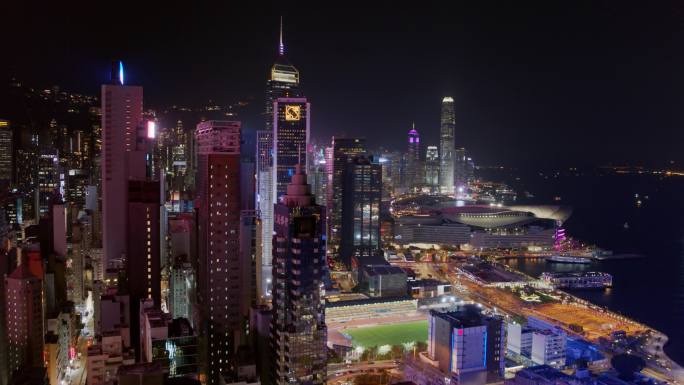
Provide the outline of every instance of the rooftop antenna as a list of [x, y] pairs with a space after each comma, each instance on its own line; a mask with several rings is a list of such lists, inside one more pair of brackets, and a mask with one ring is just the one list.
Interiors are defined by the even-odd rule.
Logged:
[[279, 55], [284, 55], [285, 51], [283, 41], [283, 19], [281, 15], [280, 18], [280, 26], [279, 45]]

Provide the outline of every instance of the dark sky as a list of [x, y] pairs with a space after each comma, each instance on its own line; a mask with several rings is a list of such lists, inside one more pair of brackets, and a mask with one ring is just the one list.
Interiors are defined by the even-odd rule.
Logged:
[[[276, 54], [279, 14], [285, 17], [285, 41], [289, 59], [299, 68], [305, 93], [312, 103], [312, 131], [315, 138], [327, 138], [334, 134], [365, 135], [372, 144], [403, 148], [410, 124], [414, 120], [425, 144], [438, 144], [440, 98], [448, 94], [456, 98], [456, 145], [468, 147], [477, 163], [518, 165], [598, 165], [610, 162], [662, 164], [671, 159], [684, 163], [684, 74], [684, 4], [663, 2], [543, 1], [434, 1], [410, 2], [410, 7], [396, 2], [341, 2], [339, 7], [322, 6], [328, 2], [298, 2], [265, 3], [227, 1], [197, 4], [193, 1], [153, 4], [143, 0], [134, 3], [93, 1], [83, 4], [50, 2], [16, 5], [2, 19], [3, 77], [12, 73], [34, 85], [60, 84], [65, 88], [96, 94], [100, 83], [107, 79], [111, 59], [123, 58], [130, 82], [145, 86], [145, 105], [153, 107], [176, 103], [199, 105], [210, 99], [225, 103], [250, 97], [261, 107], [266, 74]], [[245, 116], [248, 128], [258, 128], [255, 117]]]

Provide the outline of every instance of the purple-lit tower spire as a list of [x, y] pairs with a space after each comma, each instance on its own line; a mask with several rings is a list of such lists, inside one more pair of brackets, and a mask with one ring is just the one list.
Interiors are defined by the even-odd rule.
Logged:
[[420, 171], [420, 137], [418, 132], [415, 128], [415, 123], [412, 123], [412, 127], [408, 134], [408, 147], [406, 155], [405, 168], [404, 174], [406, 187], [410, 189], [416, 187], [420, 180], [419, 169]]
[[280, 26], [279, 45], [279, 55], [284, 55], [285, 51], [283, 40], [283, 20], [281, 15], [280, 20]]

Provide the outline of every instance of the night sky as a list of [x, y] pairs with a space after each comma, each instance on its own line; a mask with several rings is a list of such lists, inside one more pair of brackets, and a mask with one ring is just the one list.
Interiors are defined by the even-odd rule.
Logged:
[[174, 4], [95, 2], [67, 6], [62, 1], [17, 5], [3, 16], [1, 76], [15, 75], [34, 86], [60, 84], [63, 88], [94, 94], [107, 79], [111, 60], [121, 58], [126, 64], [129, 82], [145, 86], [145, 105], [152, 107], [180, 104], [200, 106], [209, 99], [222, 103], [251, 99], [254, 112], [242, 116], [247, 129], [262, 128], [256, 113], [262, 108], [265, 79], [276, 54], [279, 15], [285, 18], [285, 41], [288, 57], [300, 71], [304, 91], [312, 103], [312, 133], [316, 139], [328, 139], [332, 134], [365, 135], [371, 144], [404, 149], [406, 133], [414, 120], [425, 145], [438, 143], [440, 99], [447, 94], [456, 98], [456, 145], [467, 147], [478, 164], [562, 166], [620, 163], [663, 165], [670, 159], [684, 164], [684, 4], [661, 2], [588, 2], [453, 1], [413, 2], [411, 7], [387, 1], [368, 8], [369, 1], [332, 8], [309, 2], [258, 3], [251, 6], [228, 1], [199, 6], [190, 1]]

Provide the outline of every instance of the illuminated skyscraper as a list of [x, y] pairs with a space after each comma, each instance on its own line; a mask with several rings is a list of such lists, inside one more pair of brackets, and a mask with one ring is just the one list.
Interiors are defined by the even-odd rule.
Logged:
[[275, 206], [275, 218], [272, 321], [271, 328], [271, 345], [274, 350], [274, 380], [277, 385], [303, 384], [312, 385], [325, 383], [326, 377], [327, 347], [327, 331], [325, 323], [323, 274], [325, 269], [325, 207], [316, 205], [305, 175], [301, 172], [302, 167], [297, 166], [283, 200]]
[[240, 133], [241, 123], [234, 121], [205, 121], [197, 125], [196, 138], [198, 149], [198, 168], [197, 172], [198, 184], [197, 200], [198, 220], [198, 270], [197, 289], [203, 323], [203, 335], [206, 340], [206, 357], [208, 384], [213, 385], [219, 383], [219, 376], [229, 368], [228, 363], [235, 350], [241, 329], [240, 305], [241, 297], [240, 283], [242, 279], [239, 244], [240, 238]]
[[340, 257], [347, 266], [351, 267], [351, 256], [368, 256], [377, 255], [381, 250], [380, 233], [380, 211], [382, 191], [382, 168], [380, 164], [371, 162], [371, 159], [361, 156], [357, 156], [344, 163], [343, 182], [341, 193], [342, 201]]
[[9, 186], [13, 181], [14, 169], [13, 140], [13, 133], [9, 121], [0, 119], [0, 183], [5, 183]]
[[342, 220], [343, 190], [345, 181], [344, 175], [346, 164], [355, 156], [367, 153], [365, 138], [347, 138], [333, 137], [332, 142], [332, 172], [331, 179], [332, 183], [331, 190], [331, 200], [327, 203], [328, 207], [329, 233], [329, 246], [332, 252], [339, 247], [340, 243]]
[[420, 165], [420, 137], [418, 132], [415, 128], [415, 124], [413, 124], [411, 129], [408, 133], [408, 144], [405, 163], [404, 174], [404, 181], [405, 187], [411, 189], [421, 184], [422, 180], [421, 181], [422, 171]]
[[440, 161], [438, 153], [438, 148], [435, 146], [428, 146], [426, 151], [425, 170], [425, 184], [433, 191], [439, 191], [439, 181]]
[[130, 175], [129, 170], [136, 167], [129, 167], [129, 153], [135, 150], [138, 126], [142, 123], [143, 101], [143, 87], [124, 85], [123, 64], [113, 67], [112, 84], [101, 85], [102, 117], [102, 158], [101, 162], [102, 178], [103, 246], [106, 266], [113, 260], [121, 258], [126, 252], [127, 243], [125, 230], [127, 223], [127, 200], [128, 182]]
[[256, 269], [257, 273], [257, 299], [263, 303], [270, 301], [272, 270], [272, 247], [273, 221], [273, 200], [272, 167], [273, 135], [272, 131], [264, 130], [257, 131], [256, 170], [256, 202], [255, 206], [260, 216], [258, 223], [259, 242], [257, 246], [258, 257]]
[[283, 26], [281, 17], [280, 32], [280, 37], [278, 49], [278, 55], [272, 67], [267, 81], [265, 114], [266, 120], [266, 130], [271, 131], [273, 128], [273, 120], [274, 102], [279, 98], [288, 97], [286, 98], [300, 97], [299, 82], [299, 72], [288, 60], [285, 55], [285, 47], [283, 41]]
[[452, 97], [448, 96], [443, 98], [441, 112], [440, 141], [440, 163], [439, 184], [441, 188], [441, 193], [450, 194], [454, 193], [454, 177], [455, 145], [454, 138], [455, 124], [454, 101]]
[[310, 134], [310, 105], [305, 98], [279, 98], [274, 102], [273, 151], [273, 202], [277, 203], [280, 196], [284, 195], [297, 166], [301, 162], [308, 169], [309, 162], [306, 150]]

